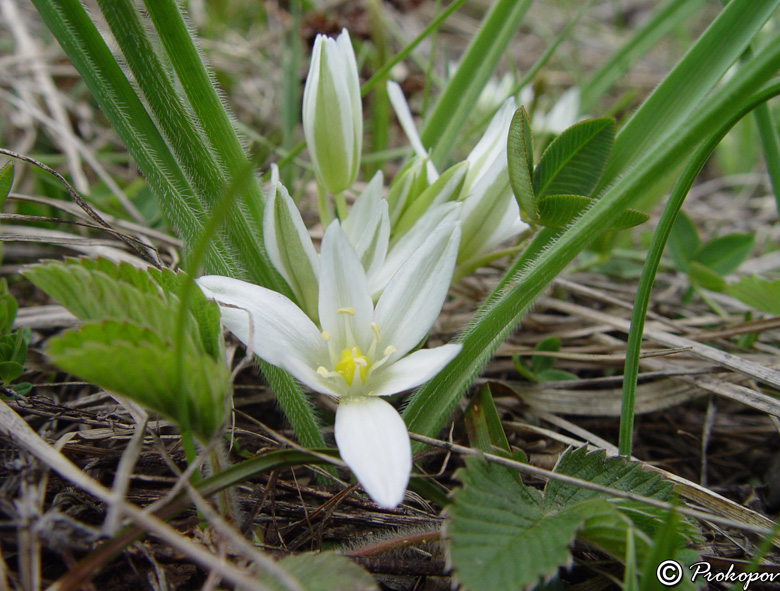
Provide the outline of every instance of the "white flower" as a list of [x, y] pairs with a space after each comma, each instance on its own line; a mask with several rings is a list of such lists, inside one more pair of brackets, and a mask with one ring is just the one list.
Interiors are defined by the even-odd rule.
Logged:
[[509, 181], [507, 155], [507, 140], [510, 124], [516, 108], [516, 100], [510, 96], [494, 116], [482, 137], [468, 156], [469, 169], [461, 196], [462, 203], [461, 216], [463, 237], [461, 241], [458, 264], [465, 268], [502, 243], [517, 236], [528, 227], [520, 218], [520, 211]]
[[361, 95], [356, 60], [348, 33], [345, 28], [336, 40], [322, 35], [316, 37], [309, 70], [304, 90], [302, 115], [305, 137], [319, 183], [332, 193], [338, 193], [350, 187], [356, 179], [361, 158], [363, 129]]
[[318, 326], [286, 297], [261, 287], [226, 277], [208, 276], [197, 279], [201, 289], [220, 304], [224, 325], [264, 360], [286, 370], [311, 389], [340, 398], [335, 427], [335, 436], [342, 458], [353, 471], [369, 495], [381, 506], [394, 507], [402, 501], [411, 469], [411, 447], [404, 422], [392, 406], [380, 398], [416, 387], [430, 379], [457, 355], [462, 346], [455, 344], [413, 351], [427, 335], [443, 304], [453, 272], [460, 233], [458, 223], [450, 218], [433, 231], [426, 242], [399, 267], [374, 307], [365, 271], [358, 256], [338, 222], [332, 222], [323, 237], [319, 276]]

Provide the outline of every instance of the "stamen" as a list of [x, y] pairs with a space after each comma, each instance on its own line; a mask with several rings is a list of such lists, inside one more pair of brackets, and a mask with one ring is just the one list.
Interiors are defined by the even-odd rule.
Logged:
[[344, 307], [339, 309], [335, 312], [338, 314], [346, 314], [352, 316], [354, 316], [355, 312], [354, 308], [350, 307]]
[[384, 356], [387, 357], [391, 355], [392, 353], [396, 352], [396, 348], [391, 345], [388, 345], [384, 351]]
[[323, 377], [330, 377], [330, 372], [323, 366], [319, 366], [316, 371], [317, 373]]
[[321, 336], [324, 342], [325, 341], [326, 342], [330, 340], [331, 338], [331, 334], [326, 331], [322, 331]]
[[371, 329], [374, 334], [374, 337], [377, 342], [381, 340], [381, 335], [380, 328], [378, 324], [374, 322], [372, 322], [370, 326]]
[[359, 348], [355, 347], [351, 349], [346, 349], [342, 350], [339, 362], [335, 364], [334, 370], [343, 377], [348, 387], [351, 387], [356, 375], [359, 376], [361, 383], [365, 384], [367, 373], [371, 365], [367, 358], [364, 356]]

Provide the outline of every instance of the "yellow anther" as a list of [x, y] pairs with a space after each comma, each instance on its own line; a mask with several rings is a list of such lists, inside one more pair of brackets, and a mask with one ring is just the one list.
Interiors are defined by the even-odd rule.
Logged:
[[371, 329], [374, 335], [374, 337], [377, 342], [381, 340], [381, 335], [380, 328], [378, 324], [374, 322], [372, 322], [370, 326]]
[[323, 377], [329, 377], [330, 373], [324, 366], [319, 366], [316, 371], [317, 373]]
[[352, 316], [354, 316], [355, 312], [354, 308], [350, 307], [344, 307], [339, 309], [335, 312], [338, 314], [346, 314]]
[[384, 356], [386, 357], [390, 355], [396, 351], [396, 348], [391, 345], [388, 345], [384, 351]]
[[351, 349], [346, 349], [342, 350], [339, 361], [335, 366], [335, 371], [341, 374], [348, 386], [352, 385], [357, 367], [358, 374], [362, 383], [364, 384], [370, 364], [368, 360], [356, 346]]
[[322, 331], [321, 336], [324, 342], [325, 341], [329, 341], [331, 338], [331, 334], [326, 331]]

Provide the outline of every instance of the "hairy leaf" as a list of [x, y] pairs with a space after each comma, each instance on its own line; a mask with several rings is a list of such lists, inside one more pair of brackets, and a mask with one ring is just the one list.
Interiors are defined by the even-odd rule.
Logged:
[[[668, 500], [672, 491], [672, 484], [665, 481], [656, 473], [644, 470], [640, 463], [627, 460], [620, 456], [607, 457], [605, 450], [599, 450], [588, 453], [587, 448], [584, 447], [566, 451], [561, 457], [555, 469], [556, 472], [586, 480], [604, 486], [660, 500]], [[566, 484], [556, 481], [550, 481], [545, 490], [545, 505], [548, 509], [565, 506], [599, 496], [600, 493], [582, 488], [572, 484]]]
[[473, 457], [466, 460], [466, 468], [457, 471], [463, 487], [455, 491], [453, 503], [447, 510], [446, 534], [450, 541], [448, 549], [457, 580], [464, 588], [473, 590], [512, 591], [550, 575], [561, 565], [569, 563], [570, 555], [568, 547], [587, 516], [576, 509], [546, 512], [541, 494], [536, 490], [521, 484], [510, 469]]
[[580, 122], [567, 129], [557, 136], [544, 152], [534, 172], [533, 184], [537, 202], [547, 195], [589, 195], [596, 185], [608, 160], [615, 136], [616, 122], [610, 118], [597, 118]]
[[[543, 198], [537, 203], [538, 209], [538, 223], [543, 226], [562, 229], [567, 227], [586, 211], [596, 200], [592, 198], [576, 195], [550, 195]], [[643, 212], [633, 209], [627, 209], [612, 222], [609, 229], [614, 230], [627, 228], [644, 223], [650, 218]]]
[[508, 169], [511, 186], [521, 212], [521, 217], [528, 222], [534, 222], [538, 220], [538, 214], [534, 192], [533, 177], [534, 164], [533, 159], [533, 141], [529, 118], [524, 106], [520, 106], [514, 114], [509, 130], [507, 147]]

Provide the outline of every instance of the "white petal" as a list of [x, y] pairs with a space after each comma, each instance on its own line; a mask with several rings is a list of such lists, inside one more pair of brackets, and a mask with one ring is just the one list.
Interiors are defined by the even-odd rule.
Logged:
[[422, 247], [435, 229], [444, 225], [450, 220], [458, 219], [461, 204], [449, 202], [441, 205], [430, 207], [426, 213], [394, 244], [392, 244], [384, 263], [378, 273], [372, 276], [371, 285], [371, 293], [378, 293], [382, 291], [404, 262]]
[[391, 345], [395, 348], [398, 356], [402, 356], [419, 344], [427, 334], [440, 312], [449, 288], [458, 251], [460, 236], [459, 223], [450, 218], [433, 232], [416, 252], [407, 259], [390, 281], [378, 301], [373, 319], [380, 327], [382, 348]]
[[469, 172], [466, 182], [466, 187], [472, 187], [496, 160], [502, 160], [506, 167], [506, 158], [507, 136], [516, 105], [515, 97], [509, 97], [492, 119], [484, 134], [467, 158], [470, 164]]
[[253, 284], [222, 276], [205, 276], [197, 279], [198, 285], [207, 296], [216, 300], [220, 306], [223, 324], [257, 355], [269, 363], [286, 370], [303, 383], [313, 389], [325, 393], [337, 395], [316, 371], [319, 366], [329, 364], [328, 350], [317, 327], [296, 305], [283, 295]]
[[354, 473], [368, 495], [379, 505], [386, 508], [393, 508], [402, 502], [411, 471], [412, 459], [410, 442], [404, 421], [393, 407], [382, 399], [368, 396], [341, 398], [336, 415], [335, 426], [335, 436], [341, 457]]
[[319, 86], [320, 72], [320, 64], [322, 57], [322, 51], [323, 43], [326, 38], [324, 35], [317, 35], [315, 41], [312, 51], [310, 66], [304, 88], [303, 98], [302, 117], [305, 138], [314, 167], [318, 169], [317, 157], [315, 148], [314, 135], [314, 128], [317, 94], [317, 90]]
[[382, 200], [383, 176], [382, 171], [378, 171], [357, 198], [354, 203], [342, 225], [342, 228], [347, 235], [353, 245], [357, 244], [366, 230]]
[[548, 113], [546, 119], [546, 130], [557, 135], [578, 121], [579, 114], [580, 98], [579, 88], [575, 86], [566, 90]]
[[361, 262], [366, 272], [370, 287], [372, 277], [380, 271], [384, 263], [388, 251], [390, 234], [390, 225], [387, 201], [382, 200], [378, 206], [376, 213], [378, 220], [376, 223], [372, 222], [368, 227], [374, 227], [370, 234], [368, 231], [359, 243], [357, 247], [361, 257]]
[[317, 287], [319, 272], [319, 259], [299, 211], [285, 187], [277, 182], [271, 188], [265, 207], [263, 219], [264, 245], [271, 261], [290, 286], [303, 309], [313, 318], [317, 318]]
[[[388, 96], [401, 126], [405, 133], [416, 155], [426, 159], [429, 155], [423, 145], [420, 137], [418, 133], [407, 101], [399, 84], [393, 81], [388, 81], [386, 85]], [[431, 183], [438, 178], [438, 173], [432, 161], [428, 158], [427, 165], [428, 182]]]
[[369, 290], [365, 272], [357, 255], [338, 221], [333, 221], [325, 233], [321, 246], [319, 308], [320, 323], [324, 331], [328, 332], [334, 340], [333, 344], [337, 351], [355, 346], [365, 351], [371, 332], [370, 326], [373, 321], [373, 303]]
[[383, 366], [368, 378], [366, 386], [376, 396], [385, 396], [408, 390], [423, 384], [432, 378], [457, 356], [463, 346], [459, 344], [448, 344], [436, 348], [419, 350], [405, 357], [394, 363]]

